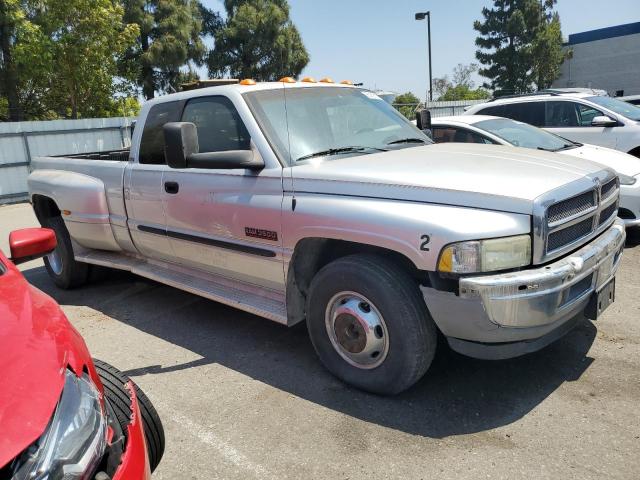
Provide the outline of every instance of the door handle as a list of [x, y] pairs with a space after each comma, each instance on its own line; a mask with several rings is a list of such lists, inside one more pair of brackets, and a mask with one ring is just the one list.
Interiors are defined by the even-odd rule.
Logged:
[[179, 184], [176, 182], [172, 181], [168, 181], [164, 183], [165, 192], [169, 194], [177, 194], [179, 191]]

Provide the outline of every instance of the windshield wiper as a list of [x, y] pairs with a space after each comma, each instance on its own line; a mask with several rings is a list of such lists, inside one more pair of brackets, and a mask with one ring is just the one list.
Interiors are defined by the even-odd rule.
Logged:
[[379, 151], [383, 152], [388, 150], [382, 148], [362, 146], [352, 146], [346, 147], [332, 148], [305, 155], [296, 159], [296, 162], [317, 157], [335, 155], [345, 153], [357, 152], [361, 152], [367, 150], [372, 150]]
[[572, 142], [573, 143], [568, 143], [566, 144], [562, 147], [556, 150], [557, 151], [566, 150], [583, 146], [583, 144]]
[[428, 143], [424, 140], [419, 138], [406, 138], [402, 139], [396, 140], [387, 143], [387, 145], [391, 145], [403, 143], [421, 143], [425, 144]]

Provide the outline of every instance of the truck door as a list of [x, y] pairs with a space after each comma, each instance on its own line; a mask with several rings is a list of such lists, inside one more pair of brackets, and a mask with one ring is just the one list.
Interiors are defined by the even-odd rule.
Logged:
[[152, 107], [147, 115], [141, 139], [137, 163], [130, 164], [125, 174], [125, 201], [128, 218], [127, 222], [134, 244], [140, 253], [149, 258], [171, 261], [175, 258], [168, 239], [165, 233], [166, 224], [163, 205], [164, 194], [163, 175], [168, 168], [165, 161], [163, 127], [165, 123], [179, 120], [184, 105], [182, 101], [160, 103]]
[[[284, 290], [283, 260], [281, 248], [282, 168], [267, 168], [262, 170], [189, 168], [185, 169], [167, 169], [163, 177], [164, 201], [167, 235], [175, 256], [181, 264], [229, 278], [280, 291]], [[195, 97], [186, 103], [180, 121], [194, 123], [197, 128], [200, 153], [254, 148], [248, 131], [232, 101], [225, 96]]]

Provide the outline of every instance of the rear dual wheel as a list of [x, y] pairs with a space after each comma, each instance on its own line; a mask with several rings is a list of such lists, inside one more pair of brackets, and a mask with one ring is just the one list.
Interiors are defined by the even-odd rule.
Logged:
[[380, 256], [365, 254], [358, 254], [339, 259], [323, 267], [313, 279], [307, 300], [307, 323], [310, 336], [316, 352], [327, 369], [345, 382], [367, 391], [382, 394], [396, 394], [410, 387], [424, 375], [430, 365], [435, 353], [437, 338], [436, 326], [430, 316], [416, 281], [404, 270], [394, 263]]

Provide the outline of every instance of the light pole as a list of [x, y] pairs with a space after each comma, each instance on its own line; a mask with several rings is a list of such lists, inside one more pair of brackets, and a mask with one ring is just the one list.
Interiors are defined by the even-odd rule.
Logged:
[[432, 92], [432, 77], [431, 54], [431, 44], [430, 21], [430, 11], [425, 12], [420, 12], [415, 14], [415, 20], [419, 21], [427, 19], [428, 35], [428, 52], [429, 74], [429, 89], [428, 96], [430, 101], [434, 100], [433, 99]]

